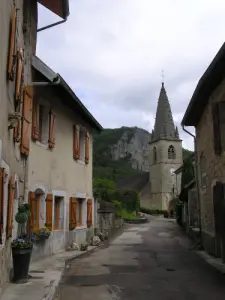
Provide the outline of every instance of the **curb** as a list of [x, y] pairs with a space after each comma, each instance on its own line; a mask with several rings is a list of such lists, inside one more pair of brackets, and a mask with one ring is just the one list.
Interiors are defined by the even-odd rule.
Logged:
[[224, 275], [225, 273], [225, 264], [221, 262], [223, 261], [222, 260], [218, 258], [216, 258], [208, 254], [207, 252], [200, 250], [201, 251], [196, 251], [199, 256], [204, 260], [205, 260], [205, 262], [212, 266], [212, 267]]
[[99, 246], [93, 246], [93, 248], [89, 250], [83, 251], [84, 252], [77, 255], [73, 255], [75, 256], [69, 258], [65, 260], [65, 268], [67, 264], [68, 265], [69, 263], [77, 258], [82, 258], [84, 256], [93, 252], [98, 248], [99, 248], [100, 244]]
[[125, 218], [123, 219], [125, 223], [132, 224], [143, 224], [148, 223], [148, 219], [146, 218], [131, 219], [127, 219]]
[[61, 273], [58, 281], [53, 283], [55, 284], [51, 286], [50, 289], [49, 293], [46, 293], [43, 299], [46, 300], [58, 300], [59, 292], [59, 287], [63, 276], [65, 272], [69, 266], [69, 265], [72, 261], [83, 257], [86, 255], [90, 254], [96, 250], [100, 246], [93, 246], [93, 248], [89, 250], [83, 251], [84, 252], [77, 255], [75, 255], [65, 260], [64, 264], [64, 268], [62, 268]]

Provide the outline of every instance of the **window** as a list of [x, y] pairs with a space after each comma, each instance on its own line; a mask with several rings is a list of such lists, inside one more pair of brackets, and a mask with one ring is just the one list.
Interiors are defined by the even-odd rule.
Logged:
[[31, 209], [31, 216], [29, 221], [30, 223], [30, 230], [31, 232], [36, 229], [38, 229], [44, 226], [44, 216], [43, 218], [44, 211], [44, 192], [40, 189], [38, 189], [34, 192], [30, 192], [29, 195], [29, 202]]
[[170, 145], [168, 149], [168, 159], [175, 159], [176, 158], [176, 154], [174, 146]]
[[156, 163], [157, 161], [157, 150], [155, 146], [153, 149], [153, 163]]
[[49, 148], [53, 148], [55, 143], [54, 130], [55, 132], [55, 116], [50, 109], [51, 108], [47, 105], [39, 104], [34, 102], [33, 107], [33, 118], [32, 131], [32, 135], [33, 139], [40, 142], [45, 145], [49, 145]]
[[39, 105], [39, 114], [38, 118], [39, 124], [39, 134], [40, 138], [39, 139], [41, 143], [46, 144], [48, 143], [48, 135], [49, 117], [49, 109], [46, 107], [42, 105]]
[[204, 155], [202, 154], [201, 153], [200, 162], [200, 171], [201, 183], [201, 187], [204, 188], [207, 186], [207, 181], [206, 166], [206, 159]]
[[81, 129], [80, 131], [79, 140], [79, 148], [80, 156], [80, 160], [84, 161], [85, 159], [85, 131]]
[[224, 132], [225, 128], [225, 101], [223, 101], [213, 104], [212, 109], [213, 128], [214, 144], [214, 150], [215, 154], [220, 155], [223, 150], [224, 152], [225, 148], [225, 136]]
[[81, 126], [77, 125], [74, 125], [73, 130], [73, 156], [75, 160], [79, 160], [88, 164], [89, 162], [89, 153], [90, 151], [89, 146], [90, 138], [89, 133], [86, 129]]
[[58, 230], [59, 229], [63, 229], [64, 225], [64, 199], [63, 197], [55, 196], [54, 203], [54, 229]]
[[84, 199], [78, 198], [77, 197], [76, 204], [76, 224], [77, 226], [81, 226], [83, 225], [82, 220], [82, 211]]

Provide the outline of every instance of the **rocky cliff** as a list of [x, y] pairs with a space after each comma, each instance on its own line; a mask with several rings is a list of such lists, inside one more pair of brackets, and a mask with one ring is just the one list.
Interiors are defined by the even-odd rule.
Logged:
[[122, 127], [121, 135], [115, 144], [110, 145], [110, 149], [111, 155], [113, 160], [117, 160], [127, 158], [131, 164], [133, 168], [137, 170], [148, 171], [148, 143], [150, 139], [150, 135], [147, 131], [137, 127], [131, 128]]
[[143, 173], [143, 171], [147, 171], [147, 145], [150, 138], [150, 134], [145, 130], [135, 127], [120, 127], [122, 128], [110, 129], [104, 129], [100, 135], [94, 135], [94, 141], [93, 145], [94, 149], [93, 154], [93, 161], [94, 165], [93, 172], [94, 178], [106, 178], [112, 180], [118, 180], [127, 176], [138, 173]]

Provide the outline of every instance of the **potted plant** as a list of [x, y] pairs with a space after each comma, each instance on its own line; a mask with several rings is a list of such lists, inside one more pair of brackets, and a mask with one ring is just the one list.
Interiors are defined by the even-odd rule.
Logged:
[[19, 206], [15, 219], [19, 225], [19, 228], [20, 234], [17, 238], [12, 241], [11, 245], [13, 261], [13, 269], [14, 271], [13, 282], [18, 283], [26, 283], [28, 280], [28, 275], [31, 256], [33, 245], [29, 236], [25, 233], [26, 229], [26, 225], [28, 221], [30, 214], [30, 208], [28, 204], [23, 204]]
[[48, 228], [44, 227], [43, 228], [37, 229], [34, 230], [33, 235], [33, 239], [36, 241], [41, 241], [45, 240], [49, 238], [51, 233]]

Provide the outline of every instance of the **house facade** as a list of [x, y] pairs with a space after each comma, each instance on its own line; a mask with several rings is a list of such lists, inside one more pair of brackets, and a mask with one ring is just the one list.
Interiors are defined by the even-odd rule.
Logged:
[[36, 51], [36, 46], [38, 26], [38, 1], [64, 19], [68, 17], [68, 1], [64, 0], [62, 1], [56, 0], [52, 6], [52, 1], [46, 0], [39, 1], [21, 0], [2, 0], [0, 3], [0, 23], [1, 41], [0, 64], [0, 101], [1, 105], [0, 116], [0, 293], [6, 282], [8, 281], [11, 267], [11, 241], [17, 234], [17, 225], [14, 221], [19, 201], [26, 201], [25, 196], [25, 185], [27, 170], [27, 163], [26, 142], [26, 117], [24, 114], [24, 106], [23, 101], [25, 93], [24, 92], [26, 86], [32, 86], [31, 57]]
[[29, 225], [31, 232], [46, 226], [51, 232], [49, 239], [44, 244], [36, 243], [34, 249], [32, 256], [33, 260], [49, 255], [51, 255], [61, 250], [65, 250], [65, 247], [73, 242], [80, 244], [89, 240], [94, 233], [95, 205], [92, 190], [92, 154], [93, 150], [92, 135], [94, 130], [101, 131], [102, 127], [87, 110], [60, 75], [56, 74], [34, 55], [33, 60], [33, 69], [35, 82], [42, 82], [42, 85], [36, 86], [34, 90], [33, 103], [33, 111], [31, 131], [30, 149], [27, 186], [28, 200], [31, 206], [31, 221]]
[[224, 131], [225, 121], [225, 77], [224, 73], [225, 63], [225, 43], [223, 45], [199, 81], [182, 121], [182, 126], [194, 126], [196, 131], [197, 170], [196, 180], [198, 180], [200, 204], [201, 226], [201, 235], [204, 248], [210, 253], [218, 257], [224, 257], [225, 250], [224, 237], [225, 203], [225, 191], [224, 187], [225, 181], [225, 136]]

